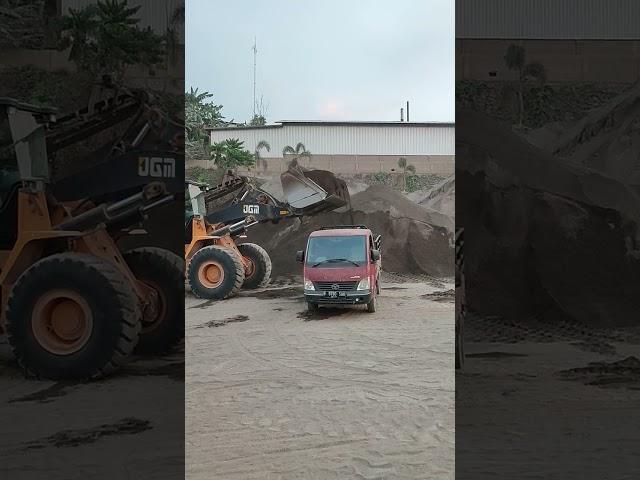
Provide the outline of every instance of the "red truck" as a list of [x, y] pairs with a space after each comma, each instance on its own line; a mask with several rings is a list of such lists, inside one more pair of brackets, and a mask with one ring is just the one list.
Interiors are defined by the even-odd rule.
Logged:
[[379, 281], [381, 265], [381, 236], [375, 236], [365, 225], [346, 225], [340, 226], [325, 227], [310, 234], [307, 243], [307, 248], [296, 253], [297, 262], [303, 263], [304, 293], [309, 311], [316, 311], [320, 305], [367, 305], [367, 312], [376, 312], [377, 296], [380, 291]]

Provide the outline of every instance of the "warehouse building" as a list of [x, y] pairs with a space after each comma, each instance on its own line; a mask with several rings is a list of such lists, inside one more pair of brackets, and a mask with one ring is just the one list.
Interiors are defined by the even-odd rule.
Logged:
[[504, 56], [508, 46], [513, 43], [524, 46], [528, 61], [536, 61], [544, 64], [549, 82], [597, 82], [628, 83], [635, 82], [640, 76], [640, 1], [631, 0], [456, 0], [456, 80], [502, 81], [515, 79], [515, 73], [508, 70], [504, 63]]
[[310, 158], [300, 158], [299, 163], [306, 167], [329, 170], [341, 174], [367, 174], [381, 172], [398, 172], [398, 158], [403, 157], [416, 168], [416, 173], [448, 176], [454, 173], [455, 137], [455, 125], [450, 123], [398, 122], [345, 122], [323, 121], [281, 121], [276, 124], [257, 127], [250, 126], [209, 128], [211, 143], [221, 142], [227, 139], [239, 139], [249, 151], [254, 151], [259, 142], [266, 141], [271, 147], [270, 152], [261, 151], [261, 156], [267, 162], [261, 162], [260, 169], [268, 173], [277, 173], [285, 170], [292, 156], [283, 157], [283, 149], [287, 146], [295, 147], [301, 141], [311, 154]]

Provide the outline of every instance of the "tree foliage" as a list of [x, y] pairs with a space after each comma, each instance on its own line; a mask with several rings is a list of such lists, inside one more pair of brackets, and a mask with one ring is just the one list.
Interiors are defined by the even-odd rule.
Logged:
[[69, 13], [62, 18], [60, 49], [70, 47], [69, 59], [76, 64], [78, 70], [97, 76], [108, 74], [119, 80], [124, 74], [127, 67], [131, 65], [140, 65], [151, 66], [162, 62], [166, 49], [166, 38], [153, 32], [150, 27], [140, 29], [137, 14], [141, 6], [129, 7], [126, 0], [98, 0], [98, 2], [79, 9], [69, 8]]
[[0, 0], [0, 47], [19, 48], [39, 48], [44, 40], [44, 25], [42, 12], [43, 6], [43, 1], [23, 0]]
[[266, 161], [261, 155], [261, 150], [265, 150], [270, 153], [271, 148], [270, 144], [265, 140], [261, 140], [257, 145], [255, 149], [254, 155], [256, 166], [258, 168], [262, 165], [263, 169], [266, 170], [268, 166]]
[[204, 159], [209, 157], [208, 152], [210, 148], [209, 143], [209, 137], [205, 127], [214, 127], [224, 125], [223, 117], [221, 112], [222, 106], [214, 104], [210, 99], [214, 96], [208, 92], [199, 92], [197, 88], [190, 87], [190, 91], [185, 92], [185, 118], [186, 140], [186, 152], [188, 157], [194, 159]]
[[292, 165], [296, 165], [299, 158], [305, 157], [307, 158], [311, 158], [311, 153], [302, 142], [298, 142], [295, 147], [290, 146], [288, 145], [284, 147], [282, 153], [284, 158], [288, 155], [293, 155], [293, 158], [290, 163]]
[[508, 69], [518, 73], [517, 83], [518, 101], [518, 124], [522, 126], [525, 113], [524, 94], [524, 90], [525, 86], [528, 82], [533, 81], [539, 84], [544, 84], [546, 81], [546, 69], [541, 63], [537, 62], [526, 63], [526, 53], [524, 47], [514, 44], [510, 44], [504, 56], [504, 62]]
[[223, 141], [212, 144], [210, 148], [210, 156], [217, 167], [224, 169], [235, 169], [242, 166], [250, 168], [255, 165], [255, 158], [253, 154], [244, 148], [244, 143], [237, 139], [228, 139]]
[[262, 115], [257, 114], [255, 115], [254, 115], [249, 124], [249, 125], [254, 126], [262, 126], [266, 125], [266, 118]]
[[416, 169], [414, 165], [408, 164], [406, 157], [400, 157], [398, 161], [398, 166], [402, 169], [403, 175], [403, 190], [407, 191], [407, 174], [408, 172], [415, 176]]

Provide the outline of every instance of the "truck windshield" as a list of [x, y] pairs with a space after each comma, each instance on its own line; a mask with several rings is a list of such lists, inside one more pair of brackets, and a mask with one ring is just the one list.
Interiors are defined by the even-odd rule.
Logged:
[[359, 266], [365, 264], [366, 260], [366, 237], [361, 235], [356, 236], [325, 236], [311, 237], [309, 241], [306, 257], [306, 264], [313, 267], [342, 267], [346, 265], [355, 265]]

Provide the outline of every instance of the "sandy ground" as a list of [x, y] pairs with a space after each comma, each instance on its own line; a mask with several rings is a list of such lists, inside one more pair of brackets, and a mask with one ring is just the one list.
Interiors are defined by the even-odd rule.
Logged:
[[120, 371], [107, 379], [82, 384], [25, 379], [15, 362], [3, 336], [0, 340], [0, 417], [2, 421], [0, 440], [0, 477], [15, 480], [48, 479], [136, 479], [141, 478], [170, 479], [181, 478], [184, 474], [184, 413], [182, 400], [184, 396], [184, 353], [180, 351], [171, 356], [150, 360], [135, 358]]
[[464, 371], [456, 373], [456, 479], [563, 479], [568, 478], [601, 479], [605, 478], [628, 479], [640, 478], [640, 463], [637, 459], [640, 418], [637, 414], [640, 396], [640, 333], [630, 330], [596, 330], [568, 324], [518, 326], [505, 324], [495, 319], [465, 326], [470, 338], [465, 347], [467, 355]]
[[[451, 283], [423, 283], [385, 283], [375, 315], [360, 309], [321, 309], [319, 314], [307, 315], [299, 286], [272, 287], [263, 292], [244, 292], [238, 297], [221, 302], [207, 302], [188, 296], [186, 300], [186, 454], [188, 479], [403, 479], [454, 478], [454, 388], [453, 355], [454, 306]], [[431, 295], [435, 290], [449, 293]]]

